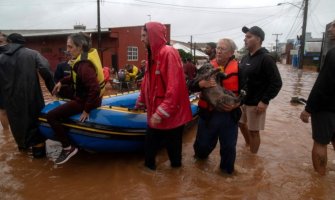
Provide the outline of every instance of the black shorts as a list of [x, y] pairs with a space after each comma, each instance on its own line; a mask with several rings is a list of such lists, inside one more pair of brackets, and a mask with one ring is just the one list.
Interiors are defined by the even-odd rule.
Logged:
[[312, 131], [313, 140], [317, 142], [318, 143], [323, 144], [325, 145], [330, 143], [330, 141], [335, 141], [335, 112], [319, 111], [321, 112], [314, 113], [311, 115]]
[[3, 101], [1, 97], [0, 98], [0, 109], [4, 109]]

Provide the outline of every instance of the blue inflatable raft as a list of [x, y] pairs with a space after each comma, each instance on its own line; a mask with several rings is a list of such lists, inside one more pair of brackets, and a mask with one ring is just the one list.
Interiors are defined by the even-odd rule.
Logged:
[[[90, 118], [83, 123], [79, 121], [80, 114], [75, 115], [64, 121], [63, 125], [69, 129], [69, 136], [73, 143], [79, 147], [87, 150], [99, 152], [129, 152], [142, 150], [144, 145], [144, 141], [147, 125], [147, 117], [145, 111], [136, 111], [132, 109], [134, 106], [140, 92], [134, 92], [123, 94], [114, 95], [103, 97], [102, 106], [90, 112]], [[39, 119], [40, 123], [40, 131], [46, 138], [55, 140], [53, 132], [45, 117], [47, 112], [64, 103], [62, 100], [52, 102], [46, 105], [42, 111]], [[198, 115], [197, 98], [194, 94], [190, 96], [192, 113], [194, 118]]]

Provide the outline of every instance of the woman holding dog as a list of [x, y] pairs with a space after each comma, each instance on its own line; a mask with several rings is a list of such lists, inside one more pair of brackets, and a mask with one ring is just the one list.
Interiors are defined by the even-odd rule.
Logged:
[[[195, 157], [198, 159], [206, 159], [216, 146], [218, 139], [220, 143], [220, 153], [221, 159], [220, 164], [220, 168], [222, 172], [230, 174], [234, 173], [234, 166], [236, 155], [236, 147], [238, 131], [238, 121], [241, 114], [239, 107], [239, 103], [233, 104], [232, 105], [224, 104], [215, 107], [201, 97], [198, 104], [200, 111], [200, 116], [198, 124], [198, 128], [196, 138], [194, 145]], [[222, 72], [218, 75], [207, 80], [194, 81], [190, 86], [193, 90], [201, 91], [202, 88], [207, 88], [214, 87], [218, 84], [227, 90], [232, 91], [236, 96], [239, 93], [238, 64], [234, 57], [234, 53], [236, 49], [235, 43], [230, 39], [222, 39], [217, 43], [216, 52], [216, 58], [210, 62], [214, 68], [220, 68]]]

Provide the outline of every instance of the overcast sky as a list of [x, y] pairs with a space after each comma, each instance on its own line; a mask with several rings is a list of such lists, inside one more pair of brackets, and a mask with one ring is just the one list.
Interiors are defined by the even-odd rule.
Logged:
[[[171, 39], [189, 42], [192, 34], [194, 42], [216, 42], [221, 38], [230, 38], [234, 40], [239, 48], [243, 47], [244, 34], [241, 32], [241, 28], [245, 25], [249, 27], [256, 25], [261, 27], [265, 32], [265, 37], [264, 46], [268, 47], [275, 44], [276, 37], [272, 34], [281, 34], [278, 38], [281, 43], [301, 33], [303, 9], [300, 9], [302, 1], [263, 0], [102, 0], [101, 5], [101, 27], [105, 28], [138, 25], [142, 25], [150, 20], [164, 23], [171, 24]], [[97, 24], [97, 0], [0, 0], [0, 30], [17, 29], [71, 29], [76, 24], [82, 24], [89, 28], [96, 28]], [[309, 0], [309, 6], [307, 32], [312, 32], [312, 37], [322, 37], [322, 32], [325, 32], [325, 25], [335, 19], [335, 0]], [[285, 3], [285, 4], [277, 6], [278, 3]]]

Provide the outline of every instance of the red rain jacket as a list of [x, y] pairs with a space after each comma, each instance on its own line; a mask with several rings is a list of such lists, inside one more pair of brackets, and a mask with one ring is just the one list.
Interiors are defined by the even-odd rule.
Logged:
[[[191, 120], [192, 116], [189, 98], [181, 60], [177, 50], [170, 46], [166, 45], [166, 27], [162, 24], [155, 22], [150, 22], [145, 25], [147, 30], [148, 38], [152, 54], [151, 60], [146, 68], [143, 82], [142, 82], [140, 95], [137, 101], [137, 106], [146, 106], [147, 110], [148, 125], [153, 128], [160, 129], [172, 129], [183, 125]], [[154, 113], [158, 114], [163, 121], [154, 127], [150, 124], [150, 119]]]

